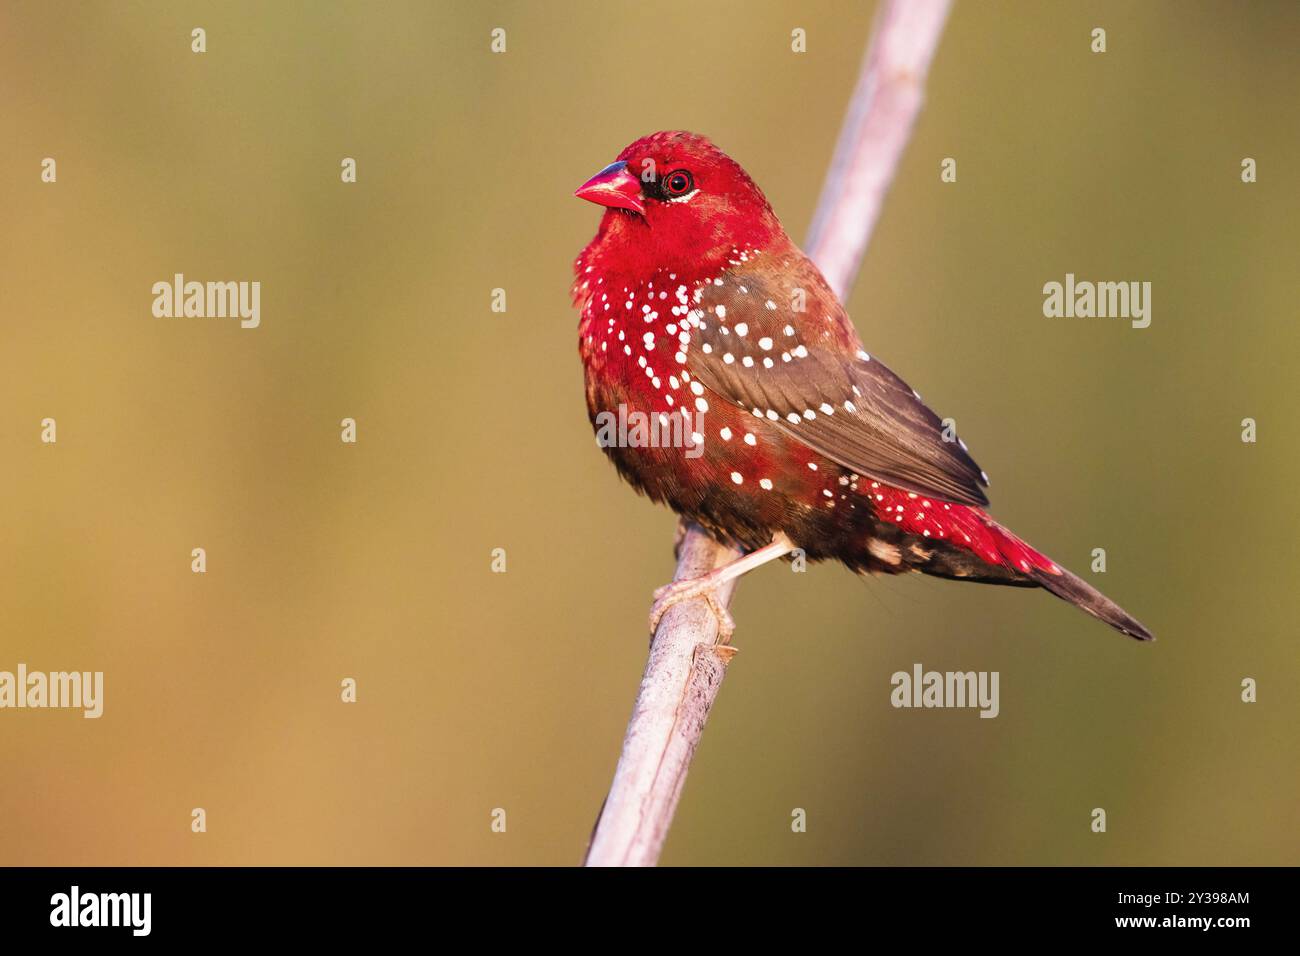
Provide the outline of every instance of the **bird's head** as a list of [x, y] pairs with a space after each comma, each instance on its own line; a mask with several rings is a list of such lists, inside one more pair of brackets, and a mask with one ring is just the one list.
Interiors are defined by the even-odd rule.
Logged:
[[627, 146], [612, 163], [583, 184], [574, 195], [606, 207], [600, 230], [589, 251], [634, 275], [665, 269], [689, 275], [720, 271], [737, 250], [770, 248], [774, 240], [784, 234], [764, 195], [740, 166], [702, 135], [679, 131], [664, 131], [644, 137]]

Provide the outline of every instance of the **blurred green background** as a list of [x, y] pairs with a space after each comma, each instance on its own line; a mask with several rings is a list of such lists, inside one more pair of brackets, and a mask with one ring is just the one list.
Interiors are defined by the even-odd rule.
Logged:
[[[873, 19], [870, 3], [52, 3], [22, 1], [0, 5], [0, 448], [0, 668], [104, 670], [106, 714], [96, 722], [69, 711], [0, 711], [0, 862], [11, 864], [575, 864], [607, 788], [644, 660], [649, 593], [671, 575], [674, 516], [632, 495], [594, 446], [584, 406], [569, 288], [573, 258], [595, 231], [600, 212], [570, 192], [635, 137], [664, 127], [704, 131], [748, 168], [795, 237], [805, 234]], [[957, 4], [932, 67], [927, 101], [849, 305], [865, 343], [959, 426], [992, 481], [994, 515], [1085, 577], [1095, 546], [1110, 556], [1098, 583], [1161, 637], [1141, 647], [1043, 594], [922, 579], [859, 581], [841, 568], [766, 566], [741, 584], [735, 606], [740, 650], [691, 770], [665, 864], [1294, 864], [1300, 861], [1297, 674], [1296, 295], [1300, 6], [1292, 3]], [[889, 676], [912, 666], [1001, 671], [1001, 716], [891, 709]], [[261, 328], [224, 320], [153, 319], [151, 285], [173, 275], [262, 282]], [[1043, 318], [1041, 286], [1065, 276], [1153, 282], [1153, 324]], [[1242, 677], [1259, 680], [1259, 703], [1239, 701]], [[340, 703], [339, 681], [357, 678], [359, 703]], [[341, 418], [358, 420], [358, 444], [339, 442]], [[1090, 833], [1091, 808], [1107, 809], [1109, 833]], [[358, 183], [340, 183], [341, 158], [357, 158]], [[190, 573], [191, 548], [207, 548], [208, 573]], [[1089, 52], [1092, 27], [1108, 30], [1108, 53]], [[58, 419], [58, 444], [38, 441], [45, 416]], [[958, 183], [939, 182], [944, 156], [958, 159]], [[190, 833], [192, 807], [207, 809], [208, 833]], [[1239, 440], [1245, 416], [1259, 420], [1258, 444]], [[1258, 160], [1259, 183], [1239, 181], [1245, 156]], [[488, 51], [493, 27], [507, 29], [507, 53]], [[792, 808], [808, 811], [808, 833], [790, 832]], [[56, 185], [39, 181], [45, 156], [58, 160]], [[807, 54], [790, 52], [792, 28], [807, 30]], [[508, 312], [489, 311], [495, 287], [507, 289]], [[191, 53], [190, 30], [202, 26], [208, 52]], [[496, 547], [507, 549], [508, 573], [490, 572]], [[496, 807], [507, 810], [507, 833], [489, 829]]]

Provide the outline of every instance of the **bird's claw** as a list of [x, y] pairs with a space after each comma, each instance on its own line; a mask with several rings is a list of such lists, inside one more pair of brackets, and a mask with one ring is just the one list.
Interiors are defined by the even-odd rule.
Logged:
[[649, 621], [649, 627], [652, 639], [664, 614], [676, 604], [702, 597], [718, 621], [719, 644], [728, 644], [735, 629], [734, 619], [719, 599], [717, 592], [717, 583], [705, 577], [672, 582], [655, 590]]

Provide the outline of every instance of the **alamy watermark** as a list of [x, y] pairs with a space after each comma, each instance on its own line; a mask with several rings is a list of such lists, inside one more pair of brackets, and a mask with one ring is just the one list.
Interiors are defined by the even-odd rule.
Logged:
[[15, 672], [0, 671], [0, 709], [50, 708], [82, 709], [84, 718], [94, 719], [102, 716], [104, 703], [104, 676], [102, 671], [90, 672], [58, 672], [28, 671], [26, 664], [19, 662]]
[[616, 410], [605, 410], [597, 413], [594, 420], [597, 444], [603, 448], [683, 448], [685, 458], [696, 459], [702, 456], [704, 449], [704, 412], [683, 408], [675, 413], [638, 411], [620, 403]]
[[73, 885], [68, 893], [57, 893], [51, 896], [50, 925], [54, 927], [129, 927], [135, 937], [148, 936], [151, 931], [151, 892], [115, 893], [98, 893], [82, 892], [79, 886]]
[[154, 296], [152, 314], [159, 318], [239, 318], [241, 328], [257, 328], [260, 324], [260, 281], [186, 281], [182, 273], [176, 273], [171, 282], [161, 281], [154, 283], [151, 290]]
[[1151, 323], [1151, 281], [1094, 282], [1076, 279], [1074, 273], [1066, 273], [1065, 283], [1050, 281], [1043, 286], [1043, 316], [1051, 318], [1092, 318], [1120, 318], [1129, 319], [1133, 328], [1147, 329]]
[[1000, 672], [994, 671], [941, 672], [924, 670], [922, 664], [915, 662], [911, 672], [897, 671], [891, 676], [891, 704], [895, 708], [978, 708], [980, 718], [996, 718], [1000, 712], [999, 693]]

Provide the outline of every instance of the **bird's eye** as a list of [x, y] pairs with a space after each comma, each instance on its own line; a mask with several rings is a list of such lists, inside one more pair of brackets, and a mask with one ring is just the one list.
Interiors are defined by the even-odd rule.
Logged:
[[680, 169], [669, 174], [664, 180], [665, 192], [670, 196], [681, 196], [691, 191], [694, 186], [693, 179], [690, 173], [684, 169]]

